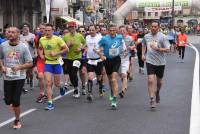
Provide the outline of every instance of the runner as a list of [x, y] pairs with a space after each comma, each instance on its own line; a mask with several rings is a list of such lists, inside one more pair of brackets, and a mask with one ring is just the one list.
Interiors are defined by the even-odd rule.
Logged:
[[[87, 66], [86, 51], [84, 48], [83, 46], [81, 51], [82, 51], [81, 63], [79, 71], [79, 75], [81, 80], [82, 88], [81, 87], [82, 91], [82, 95], [86, 95], [86, 88], [87, 74], [87, 69], [86, 65]], [[83, 26], [79, 28], [78, 32], [85, 38], [86, 36], [86, 31], [84, 27]]]
[[4, 98], [6, 105], [10, 106], [10, 108], [14, 111], [15, 117], [15, 118], [13, 126], [14, 129], [18, 129], [22, 126], [20, 122], [20, 112], [21, 108], [20, 107], [20, 98], [22, 90], [26, 77], [26, 73], [25, 69], [32, 67], [32, 60], [31, 55], [28, 49], [23, 42], [20, 42], [19, 38], [20, 32], [18, 28], [14, 27], [10, 27], [8, 31], [9, 35], [8, 41], [4, 42], [0, 47], [0, 68], [3, 73], [4, 85]]
[[[129, 80], [133, 80], [134, 65], [135, 61], [136, 52], [136, 48], [135, 48], [131, 50], [131, 54], [130, 59], [129, 69], [128, 76]], [[134, 26], [128, 25], [127, 28], [128, 35], [131, 36], [133, 41], [136, 42], [137, 42], [137, 33], [133, 27]]]
[[39, 55], [39, 42], [40, 38], [45, 36], [45, 24], [41, 24], [39, 25], [40, 31], [41, 32], [37, 33], [35, 40], [36, 48], [35, 46], [35, 51], [36, 51], [35, 55], [37, 58], [36, 62], [37, 74], [38, 81], [39, 87], [39, 94], [36, 100], [36, 102], [40, 103], [46, 100], [47, 98], [47, 97], [44, 92], [45, 91], [44, 72], [44, 68], [45, 60], [41, 59]]
[[101, 57], [97, 54], [98, 48], [98, 42], [101, 40], [102, 36], [96, 34], [96, 27], [94, 25], [90, 25], [92, 26], [89, 26], [90, 36], [89, 34], [86, 38], [87, 52], [87, 58], [88, 62], [87, 62], [88, 80], [88, 94], [87, 99], [88, 101], [92, 101], [93, 100], [92, 89], [93, 91], [93, 86], [94, 72], [96, 73], [97, 77], [97, 81], [99, 85], [99, 94], [101, 97], [103, 93], [102, 86], [102, 77], [103, 61], [99, 58]]
[[180, 29], [181, 33], [179, 35], [178, 33], [177, 42], [179, 54], [179, 58], [180, 62], [184, 63], [182, 62], [184, 62], [185, 48], [185, 47], [187, 43], [187, 35], [185, 33], [185, 29], [183, 28]]
[[[20, 36], [20, 41], [21, 41], [28, 47], [30, 52], [33, 59], [33, 64], [34, 66], [31, 68], [27, 70], [27, 84], [30, 84], [30, 88], [32, 91], [33, 87], [33, 70], [36, 62], [35, 54], [34, 53], [35, 45], [34, 43], [35, 35], [29, 32], [29, 26], [28, 24], [24, 24], [22, 30], [22, 34]], [[28, 90], [24, 88], [24, 91], [27, 92]]]
[[61, 78], [62, 68], [60, 64], [61, 54], [66, 53], [67, 49], [68, 50], [67, 46], [63, 40], [61, 38], [54, 35], [53, 34], [53, 26], [50, 24], [46, 24], [46, 29], [45, 27], [46, 35], [45, 37], [40, 38], [39, 43], [39, 55], [41, 59], [45, 60], [44, 71], [44, 75], [46, 84], [46, 88], [48, 100], [48, 104], [47, 107], [44, 108], [47, 110], [53, 110], [54, 108], [52, 97], [52, 78], [54, 79], [54, 83], [57, 88], [60, 89], [60, 94], [63, 95], [65, 94], [65, 88], [61, 86], [61, 82], [60, 84]]
[[[147, 74], [148, 88], [148, 92], [150, 99], [150, 106], [152, 109], [156, 108], [156, 103], [159, 103], [160, 101], [160, 97], [159, 95], [162, 84], [162, 80], [164, 73], [165, 66], [166, 62], [164, 53], [169, 52], [170, 52], [170, 45], [165, 35], [160, 32], [159, 31], [159, 22], [155, 22], [157, 21], [153, 22], [152, 23], [151, 27], [151, 31], [149, 34], [145, 35], [143, 44], [142, 53], [142, 59], [145, 60], [146, 60]], [[154, 85], [157, 80], [157, 89], [158, 90], [154, 91]], [[146, 52], [146, 56], [145, 58], [145, 54]]]
[[125, 44], [127, 49], [128, 50], [124, 51], [125, 52], [121, 54], [121, 70], [122, 86], [122, 90], [119, 94], [120, 97], [123, 98], [124, 98], [125, 92], [126, 94], [127, 86], [127, 74], [129, 70], [129, 57], [131, 53], [131, 50], [135, 48], [135, 45], [132, 39], [129, 35], [127, 35], [126, 27], [124, 26], [120, 26], [119, 29], [123, 39], [125, 42]]
[[76, 32], [76, 23], [74, 22], [69, 22], [68, 24], [69, 32], [71, 33], [69, 33], [64, 36], [64, 40], [68, 46], [69, 48], [69, 52], [67, 54], [67, 62], [68, 72], [70, 79], [71, 82], [74, 88], [74, 95], [73, 93], [74, 98], [79, 98], [80, 96], [80, 94], [78, 86], [78, 78], [77, 73], [79, 69], [81, 64], [82, 52], [81, 50], [85, 47], [85, 40], [83, 36], [79, 33]]
[[136, 46], [137, 50], [138, 61], [139, 67], [139, 73], [144, 74], [144, 61], [142, 59], [142, 43], [144, 36], [144, 34], [143, 29], [140, 29], [138, 30], [139, 32], [137, 37], [138, 39], [136, 43], [137, 48]]
[[[121, 51], [125, 50], [125, 45], [123, 41], [122, 36], [116, 34], [117, 30], [117, 28], [115, 25], [111, 24], [109, 28], [109, 35], [106, 36], [101, 39], [99, 43], [101, 51], [97, 53], [101, 56], [102, 61], [103, 60], [105, 60], [105, 68], [108, 76], [110, 88], [111, 88], [111, 99], [110, 97], [111, 103], [111, 107], [114, 109], [118, 108], [117, 107], [118, 85], [118, 71], [121, 64], [121, 60], [120, 55]], [[103, 54], [100, 52], [103, 51]]]

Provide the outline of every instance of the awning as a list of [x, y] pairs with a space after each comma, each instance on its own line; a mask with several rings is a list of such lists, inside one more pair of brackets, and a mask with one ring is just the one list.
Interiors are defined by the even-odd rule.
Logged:
[[62, 16], [59, 18], [61, 18], [67, 21], [68, 22], [73, 21], [77, 23], [77, 25], [83, 25], [83, 22], [80, 21], [69, 16]]

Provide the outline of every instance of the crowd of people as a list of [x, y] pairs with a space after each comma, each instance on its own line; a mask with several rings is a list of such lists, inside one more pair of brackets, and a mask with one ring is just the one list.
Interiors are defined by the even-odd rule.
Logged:
[[[185, 46], [187, 42], [187, 36], [184, 32], [184, 29], [180, 29], [180, 33], [170, 27], [167, 36], [160, 31], [160, 25], [158, 21], [153, 21], [150, 29], [142, 28], [135, 28], [131, 25], [123, 25], [118, 27], [112, 23], [109, 27], [105, 27], [102, 25], [92, 25], [86, 28], [82, 26], [78, 28], [76, 22], [71, 22], [67, 23], [66, 28], [60, 33], [54, 31], [54, 26], [50, 24], [41, 24], [36, 28], [35, 33], [31, 33], [28, 24], [24, 24], [21, 30], [16, 27], [8, 27], [5, 31], [5, 37], [0, 46], [0, 69], [3, 74], [4, 84], [4, 98], [5, 102], [14, 112], [16, 118], [12, 127], [15, 129], [21, 128], [20, 117], [20, 97], [22, 92], [27, 93], [29, 89], [24, 87], [25, 81], [30, 85], [30, 89], [34, 88], [33, 80], [35, 73], [38, 80], [39, 89], [36, 101], [39, 103], [47, 101], [46, 111], [55, 109], [52, 96], [53, 94], [52, 90], [55, 88], [59, 90], [61, 96], [65, 95], [71, 85], [74, 89], [73, 96], [76, 100], [82, 95], [87, 95], [86, 99], [90, 102], [94, 101], [94, 93], [95, 87], [94, 78], [96, 78], [99, 96], [103, 97], [108, 89], [110, 89], [109, 98], [112, 109], [116, 109], [118, 105], [118, 98], [124, 98], [127, 90], [129, 81], [132, 81], [134, 76], [135, 62], [137, 58], [139, 68], [139, 72], [142, 76], [144, 73], [144, 66], [146, 62], [148, 92], [150, 105], [150, 109], [155, 109], [157, 104], [160, 102], [160, 90], [162, 86], [162, 80], [164, 73], [166, 62], [165, 53], [174, 52], [178, 49], [181, 62], [183, 62], [185, 50]], [[120, 77], [122, 84], [120, 90], [118, 80]], [[64, 75], [64, 82], [62, 82], [61, 76]], [[109, 87], [106, 87], [106, 82], [108, 82]], [[157, 86], [154, 91], [155, 82]]]

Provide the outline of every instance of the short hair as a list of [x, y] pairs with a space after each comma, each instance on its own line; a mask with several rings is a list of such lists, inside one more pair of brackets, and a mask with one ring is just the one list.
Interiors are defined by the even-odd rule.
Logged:
[[156, 20], [153, 20], [151, 24], [156, 23], [157, 23], [160, 28], [160, 22]]
[[51, 27], [53, 30], [54, 26], [52, 24], [48, 23], [44, 26], [49, 27]]
[[109, 27], [109, 28], [113, 27], [117, 28], [118, 27], [114, 24], [110, 24]]
[[93, 25], [93, 24], [89, 26], [88, 29], [91, 27], [95, 27], [93, 28], [97, 29], [96, 25]]
[[127, 28], [123, 25], [119, 26], [119, 29], [123, 28]]

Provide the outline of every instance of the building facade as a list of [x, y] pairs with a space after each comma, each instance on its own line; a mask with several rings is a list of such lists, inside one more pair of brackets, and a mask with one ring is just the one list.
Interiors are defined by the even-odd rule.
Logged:
[[8, 26], [16, 26], [20, 27], [24, 22], [28, 22], [32, 28], [36, 27], [41, 21], [42, 23], [43, 17], [45, 15], [43, 10], [45, 6], [45, 4], [44, 0], [30, 0], [32, 1], [24, 0], [0, 0], [0, 29], [3, 29]]

